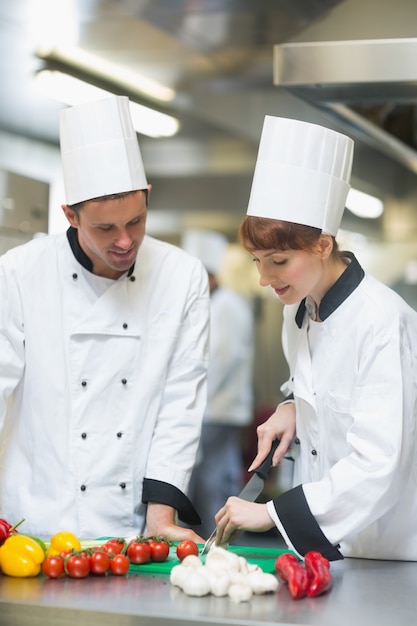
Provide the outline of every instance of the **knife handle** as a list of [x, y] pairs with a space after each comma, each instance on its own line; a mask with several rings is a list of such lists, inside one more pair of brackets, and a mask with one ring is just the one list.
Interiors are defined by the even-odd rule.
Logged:
[[264, 480], [267, 479], [272, 466], [272, 458], [274, 453], [276, 449], [279, 444], [279, 440], [275, 439], [272, 444], [270, 451], [265, 459], [259, 467], [253, 471]]

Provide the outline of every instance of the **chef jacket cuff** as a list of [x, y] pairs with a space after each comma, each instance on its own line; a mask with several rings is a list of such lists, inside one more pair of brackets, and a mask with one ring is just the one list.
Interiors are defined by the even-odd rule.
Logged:
[[277, 406], [277, 408], [280, 406], [291, 403], [295, 403], [295, 401], [293, 393], [290, 394], [284, 398], [284, 400], [280, 402]]
[[[277, 498], [272, 500], [279, 523], [277, 526], [284, 538], [293, 548], [296, 553], [303, 557], [308, 551], [318, 551], [330, 561], [339, 560], [344, 558], [340, 551], [334, 546], [329, 541], [322, 531], [317, 521], [311, 512], [306, 499], [301, 485], [300, 485], [282, 494]], [[272, 516], [275, 522], [276, 524], [276, 517]]]
[[169, 506], [177, 510], [179, 519], [183, 522], [192, 525], [196, 525], [201, 524], [201, 519], [187, 496], [176, 487], [171, 484], [161, 481], [145, 478], [143, 485], [142, 502], [146, 504], [149, 502], [155, 502]]

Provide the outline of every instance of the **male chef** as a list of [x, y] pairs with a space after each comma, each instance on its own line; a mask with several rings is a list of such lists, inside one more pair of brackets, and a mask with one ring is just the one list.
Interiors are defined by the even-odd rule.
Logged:
[[175, 247], [145, 235], [148, 196], [150, 192], [126, 97], [116, 96], [61, 111], [60, 137], [66, 201], [62, 207], [70, 225], [67, 232], [38, 239], [10, 250], [0, 258], [0, 514], [12, 523], [25, 517], [24, 532], [47, 537], [60, 530], [72, 531], [81, 538], [157, 534], [173, 540], [202, 539], [191, 529], [177, 525], [178, 518], [189, 525], [199, 521], [186, 493], [196, 454], [206, 400], [206, 377], [208, 353], [209, 296], [207, 276], [201, 262]]

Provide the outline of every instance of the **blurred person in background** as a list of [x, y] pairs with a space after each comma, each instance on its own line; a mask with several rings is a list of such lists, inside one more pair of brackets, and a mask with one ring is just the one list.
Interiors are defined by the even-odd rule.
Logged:
[[210, 293], [210, 329], [207, 409], [204, 416], [198, 460], [192, 474], [189, 496], [202, 520], [202, 525], [198, 527], [198, 533], [207, 538], [215, 527], [214, 516], [230, 495], [237, 495], [242, 488], [245, 476], [243, 461], [243, 436], [253, 420], [253, 370], [254, 348], [254, 316], [249, 302], [236, 291], [222, 285], [219, 277], [225, 258], [228, 241], [223, 234], [213, 231], [193, 229], [185, 232], [182, 243], [183, 250], [200, 259], [208, 273]]

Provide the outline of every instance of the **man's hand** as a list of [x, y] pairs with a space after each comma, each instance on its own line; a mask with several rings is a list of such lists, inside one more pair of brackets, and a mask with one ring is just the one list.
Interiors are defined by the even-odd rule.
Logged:
[[173, 541], [181, 541], [187, 539], [193, 540], [196, 543], [204, 544], [205, 540], [191, 529], [184, 528], [176, 524], [176, 513], [175, 509], [169, 506], [157, 503], [149, 502], [147, 510], [147, 536], [155, 535]]
[[258, 451], [256, 456], [248, 470], [252, 471], [258, 468], [267, 456], [271, 448], [273, 440], [277, 438], [280, 442], [275, 451], [272, 461], [273, 467], [277, 466], [282, 458], [287, 452], [295, 434], [295, 405], [292, 401], [278, 406], [276, 410], [264, 423], [257, 427], [258, 447]]

